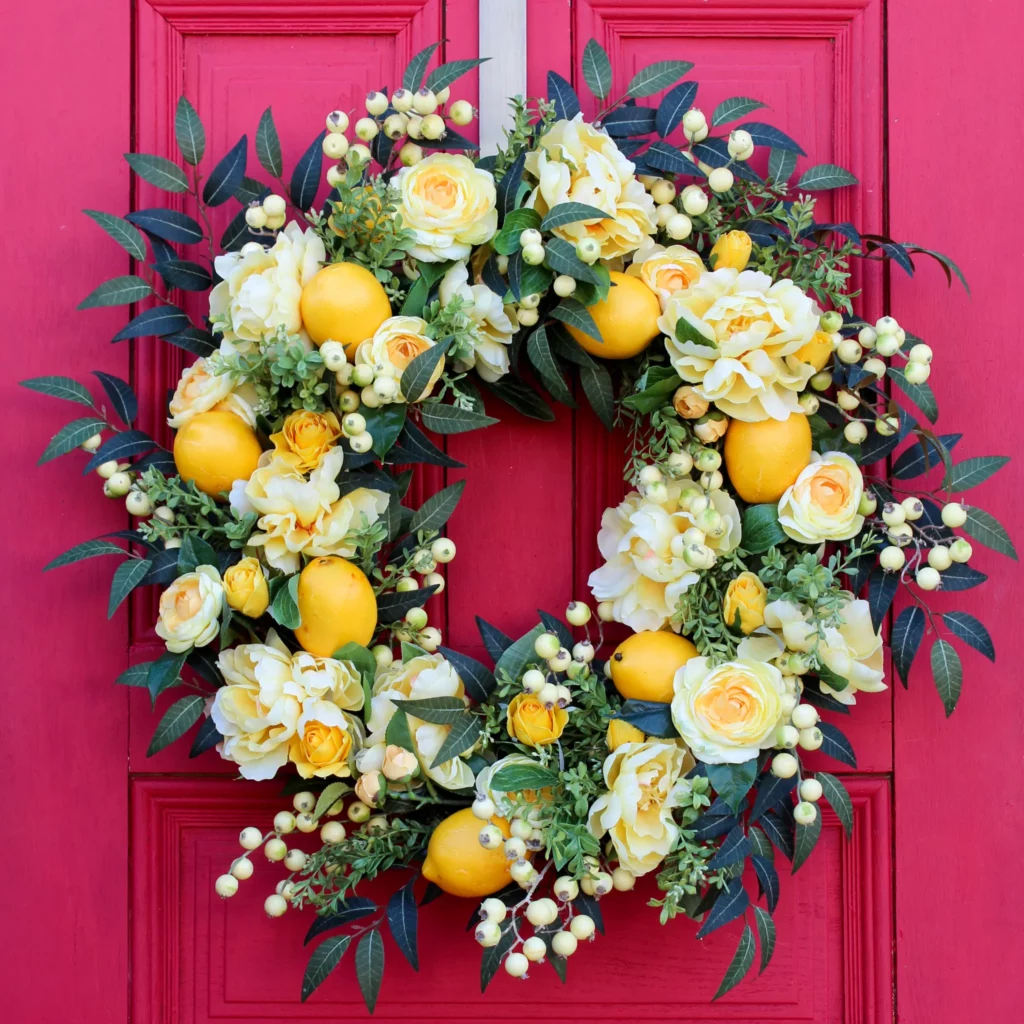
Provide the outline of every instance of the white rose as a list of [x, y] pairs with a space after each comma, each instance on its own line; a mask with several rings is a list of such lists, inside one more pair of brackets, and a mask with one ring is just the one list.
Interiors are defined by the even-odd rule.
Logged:
[[811, 461], [782, 496], [778, 504], [779, 523], [786, 534], [793, 539], [808, 544], [845, 540], [855, 537], [863, 527], [864, 517], [858, 513], [863, 490], [863, 478], [857, 463], [845, 453], [829, 452], [820, 455], [812, 452]]
[[475, 368], [480, 377], [489, 382], [495, 382], [509, 370], [508, 348], [517, 328], [509, 314], [513, 307], [504, 307], [500, 297], [482, 282], [469, 286], [469, 274], [465, 261], [459, 261], [449, 268], [438, 287], [441, 304], [446, 307], [456, 295], [463, 300], [463, 310], [474, 324], [472, 347], [465, 351], [457, 350], [452, 352], [457, 371], [464, 372]]
[[292, 656], [292, 675], [309, 697], [329, 700], [343, 710], [358, 711], [363, 707], [365, 697], [359, 671], [352, 662], [314, 656], [303, 650]]
[[219, 621], [224, 599], [224, 590], [219, 571], [211, 565], [199, 565], [195, 571], [179, 576], [161, 595], [159, 603], [159, 619], [156, 625], [156, 632], [165, 642], [168, 650], [174, 653], [181, 653], [194, 646], [207, 646], [219, 633]]

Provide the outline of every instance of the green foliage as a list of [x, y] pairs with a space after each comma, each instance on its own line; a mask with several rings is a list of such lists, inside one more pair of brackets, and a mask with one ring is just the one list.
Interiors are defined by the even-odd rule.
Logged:
[[197, 694], [193, 694], [179, 700], [170, 707], [159, 722], [147, 751], [147, 757], [156, 753], [185, 734], [201, 717], [205, 706], [205, 698]]
[[755, 948], [755, 941], [749, 925], [745, 924], [734, 956], [728, 967], [720, 985], [712, 1000], [716, 1000], [740, 983], [748, 972], [753, 963]]
[[183, 481], [179, 476], [167, 477], [155, 467], [148, 467], [139, 478], [137, 483], [155, 505], [165, 505], [176, 514], [171, 524], [155, 516], [139, 523], [138, 531], [145, 540], [156, 541], [194, 536], [216, 543], [215, 538], [222, 538], [233, 548], [244, 547], [255, 524], [256, 515], [251, 513], [238, 518], [226, 504], [217, 501], [197, 488], [194, 483]]

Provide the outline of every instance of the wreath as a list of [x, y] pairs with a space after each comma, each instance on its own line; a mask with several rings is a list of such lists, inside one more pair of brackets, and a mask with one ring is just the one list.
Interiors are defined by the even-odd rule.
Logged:
[[[779, 129], [747, 118], [764, 104], [738, 96], [703, 114], [687, 61], [665, 60], [638, 71], [615, 102], [608, 54], [592, 39], [582, 55], [582, 77], [602, 110], [588, 121], [570, 82], [550, 72], [547, 100], [511, 99], [512, 125], [496, 155], [479, 158], [462, 129], [476, 112], [449, 89], [480, 60], [456, 60], [427, 71], [437, 44], [415, 55], [395, 92], [371, 92], [357, 121], [336, 110], [285, 181], [279, 136], [269, 107], [256, 127], [255, 154], [273, 187], [247, 176], [246, 136], [204, 174], [205, 128], [190, 102], [179, 99], [174, 126], [182, 164], [151, 153], [125, 157], [140, 179], [182, 198], [178, 208], [86, 213], [135, 260], [135, 273], [102, 283], [79, 308], [143, 305], [113, 341], [155, 336], [194, 355], [168, 404], [171, 450], [134, 426], [139, 405], [129, 383], [98, 370], [106, 407], [80, 381], [53, 375], [23, 384], [90, 410], [55, 434], [41, 462], [82, 448], [109, 498], [124, 500], [135, 528], [75, 546], [46, 568], [116, 553], [109, 615], [139, 586], [159, 585], [160, 658], [128, 668], [118, 684], [183, 694], [158, 721], [149, 754], [191, 733], [192, 755], [214, 748], [248, 780], [285, 776], [290, 807], [240, 833], [241, 853], [215, 883], [225, 899], [253, 874], [256, 850], [285, 873], [264, 904], [270, 918], [310, 905], [316, 913], [302, 1000], [324, 982], [351, 944], [363, 999], [372, 1011], [383, 973], [384, 929], [416, 969], [418, 906], [443, 893], [478, 901], [483, 987], [500, 968], [517, 978], [545, 959], [564, 980], [568, 958], [603, 928], [599, 901], [653, 874], [661, 923], [681, 913], [701, 922], [698, 938], [736, 921], [740, 940], [717, 995], [772, 958], [781, 856], [797, 871], [819, 840], [823, 799], [851, 833], [853, 803], [836, 774], [804, 771], [800, 752], [818, 750], [855, 767], [853, 747], [824, 711], [844, 714], [885, 687], [881, 628], [899, 591], [910, 598], [891, 626], [892, 663], [903, 685], [927, 630], [932, 674], [948, 715], [961, 694], [958, 640], [995, 659], [987, 629], [967, 611], [932, 612], [929, 593], [972, 589], [987, 578], [970, 566], [972, 540], [1016, 558], [1009, 536], [989, 513], [954, 499], [1004, 465], [1002, 456], [952, 460], [960, 434], [936, 434], [930, 347], [888, 315], [870, 324], [853, 312], [852, 261], [888, 261], [912, 274], [914, 255], [932, 257], [963, 282], [948, 256], [815, 218], [815, 193], [857, 184], [841, 166], [817, 164], [791, 183], [800, 145]], [[554, 416], [538, 385], [554, 402], [588, 401], [605, 426], [627, 432], [626, 497], [603, 513], [592, 605], [578, 600], [516, 639], [477, 619], [493, 668], [445, 646], [427, 611], [457, 550], [444, 531], [464, 485], [449, 485], [413, 509], [404, 503], [413, 465], [459, 466], [431, 437], [487, 427], [482, 392], [542, 421]], [[360, 890], [394, 868], [403, 882], [383, 907]], [[233, 200], [242, 205], [214, 249], [209, 211]], [[634, 631], [604, 660], [603, 626], [613, 621]], [[189, 316], [180, 295], [209, 292], [203, 317]], [[320, 847], [306, 853], [295, 834], [319, 831]], [[325, 155], [330, 195], [317, 205]], [[743, 883], [748, 867], [760, 884], [756, 901]]]

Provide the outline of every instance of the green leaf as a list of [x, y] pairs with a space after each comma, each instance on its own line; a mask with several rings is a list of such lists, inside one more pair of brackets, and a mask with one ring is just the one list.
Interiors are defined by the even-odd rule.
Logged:
[[546, 328], [542, 325], [532, 332], [527, 342], [527, 350], [530, 361], [537, 371], [545, 387], [556, 400], [571, 406], [575, 404], [570, 390], [565, 381], [560, 367], [552, 353], [548, 339]]
[[748, 97], [733, 97], [723, 101], [716, 106], [712, 116], [712, 126], [716, 127], [736, 120], [757, 109], [764, 108], [766, 104]]
[[960, 696], [962, 684], [962, 665], [956, 650], [946, 641], [937, 638], [931, 650], [931, 666], [934, 681], [945, 710], [946, 718], [950, 716], [955, 708]]
[[481, 413], [451, 405], [436, 403], [422, 405], [421, 412], [423, 425], [429, 430], [443, 434], [454, 434], [467, 432], [494, 424], [500, 421]]
[[786, 149], [773, 148], [770, 153], [768, 167], [769, 177], [775, 182], [787, 182], [795, 169], [797, 157], [796, 153]]
[[174, 653], [166, 651], [150, 665], [147, 682], [151, 698], [154, 703], [159, 695], [166, 690], [174, 686], [180, 681], [182, 669], [186, 662], [188, 652]]
[[91, 395], [84, 385], [70, 377], [53, 375], [29, 379], [19, 382], [21, 386], [33, 391], [49, 396], [79, 403], [93, 409], [94, 403]]
[[373, 438], [372, 451], [382, 460], [395, 443], [405, 423], [408, 407], [405, 403], [393, 402], [374, 409], [364, 406], [359, 409], [366, 421], [366, 428]]
[[453, 725], [465, 712], [465, 705], [461, 697], [442, 696], [396, 702], [396, 707], [426, 722], [441, 725]]
[[594, 362], [589, 365], [580, 367], [580, 378], [584, 391], [593, 410], [606, 428], [612, 431], [614, 423], [614, 393], [610, 373], [604, 365]]
[[314, 950], [306, 967], [302, 984], [301, 1001], [305, 1002], [308, 998], [323, 982], [332, 971], [336, 968], [351, 942], [351, 937], [346, 935], [328, 937]]
[[510, 922], [504, 929], [497, 944], [484, 949], [482, 954], [480, 979], [481, 983], [481, 992], [485, 992], [488, 985], [501, 965], [506, 955], [517, 941], [517, 936]]
[[78, 304], [77, 309], [82, 310], [91, 308], [117, 306], [133, 303], [152, 295], [152, 289], [147, 282], [135, 275], [124, 275], [103, 283]]
[[301, 617], [297, 602], [298, 583], [301, 576], [297, 573], [288, 578], [287, 584], [279, 587], [274, 597], [269, 610], [272, 618], [284, 627], [293, 630], [298, 628], [301, 624]]
[[574, 298], [565, 298], [555, 307], [551, 311], [551, 316], [560, 321], [603, 343], [600, 331], [590, 312], [584, 305]]
[[569, 275], [578, 281], [583, 281], [602, 287], [607, 287], [606, 268], [586, 264], [576, 255], [575, 246], [564, 239], [555, 237], [548, 240], [545, 248], [546, 254], [545, 261], [548, 267], [556, 273]]
[[822, 787], [824, 796], [840, 820], [848, 839], [852, 838], [853, 828], [853, 808], [851, 799], [843, 783], [834, 775], [819, 771], [814, 776]]
[[760, 906], [755, 906], [754, 911], [761, 951], [759, 974], [766, 969], [772, 957], [776, 942], [776, 927], [770, 914]]
[[363, 936], [356, 949], [355, 964], [357, 978], [364, 1001], [369, 1012], [373, 1013], [380, 989], [384, 968], [384, 945], [379, 930], [375, 928]]
[[203, 186], [203, 201], [209, 206], [218, 206], [232, 198], [242, 182], [245, 172], [247, 157], [247, 135], [243, 134], [240, 139], [216, 165]]
[[204, 237], [203, 230], [195, 219], [188, 215], [175, 210], [164, 208], [151, 208], [131, 212], [125, 218], [134, 225], [167, 242], [189, 244], [202, 242]]
[[608, 55], [604, 48], [592, 37], [586, 44], [582, 58], [582, 68], [584, 80], [594, 96], [604, 100], [609, 94], [612, 83], [612, 66]]
[[183, 541], [179, 551], [177, 568], [179, 575], [192, 572], [200, 565], [218, 566], [217, 556], [216, 552], [208, 542], [196, 536], [188, 535]]
[[591, 205], [572, 201], [558, 203], [544, 218], [540, 225], [540, 230], [551, 230], [560, 226], [585, 220], [604, 219], [608, 217], [607, 213], [599, 208]]
[[162, 261], [153, 265], [153, 269], [163, 277], [169, 287], [190, 291], [205, 291], [210, 288], [212, 280], [208, 271], [199, 264], [188, 260], [175, 259]]
[[813, 166], [806, 170], [797, 183], [797, 188], [811, 191], [818, 190], [829, 190], [841, 187], [858, 184], [858, 180], [852, 173], [837, 165], [825, 163]]
[[36, 465], [41, 465], [73, 450], [97, 433], [107, 428], [107, 424], [104, 420], [94, 417], [85, 417], [71, 422], [61, 429], [51, 440], [38, 460]]
[[452, 725], [451, 729], [430, 765], [431, 770], [469, 750], [475, 743], [482, 731], [480, 716], [465, 711]]
[[185, 160], [193, 166], [197, 165], [203, 158], [206, 142], [205, 131], [200, 118], [194, 107], [183, 95], [178, 100], [175, 115], [175, 135], [178, 146]]
[[546, 631], [544, 626], [538, 623], [535, 627], [508, 646], [497, 660], [495, 666], [495, 675], [498, 676], [500, 672], [504, 671], [513, 679], [517, 679], [528, 663], [539, 661], [534, 646], [536, 639], [541, 633]]
[[145, 261], [147, 252], [144, 237], [136, 227], [125, 219], [99, 211], [86, 209], [82, 212], [92, 219], [112, 238], [136, 260]]
[[148, 686], [148, 676], [150, 669], [154, 662], [142, 662], [132, 666], [117, 677], [114, 684], [133, 687], [144, 688]]
[[759, 554], [767, 551], [770, 547], [784, 542], [787, 538], [778, 521], [778, 506], [770, 504], [750, 505], [743, 514], [741, 542], [743, 549], [753, 554]]
[[283, 174], [283, 166], [280, 141], [272, 113], [272, 108], [268, 107], [261, 116], [255, 138], [255, 148], [258, 159], [262, 167], [274, 178], [281, 178]]
[[197, 722], [202, 715], [205, 704], [204, 696], [194, 694], [183, 698], [172, 704], [162, 718], [155, 731], [147, 751], [147, 757], [151, 756], [181, 737]]
[[917, 406], [930, 422], [934, 423], [938, 416], [938, 409], [937, 400], [931, 387], [927, 382], [915, 384], [907, 380], [905, 373], [897, 367], [889, 367], [887, 374], [907, 397]]
[[341, 782], [334, 782], [325, 787], [318, 795], [312, 818], [319, 820], [324, 817], [345, 794], [351, 791], [351, 786]]
[[443, 359], [452, 338], [445, 338], [420, 353], [405, 367], [400, 379], [400, 389], [408, 402], [417, 402], [427, 397], [435, 371]]
[[420, 89], [427, 66], [431, 57], [440, 45], [436, 42], [431, 44], [414, 55], [404, 72], [402, 80], [402, 87], [414, 93]]
[[957, 637], [995, 663], [995, 650], [993, 642], [987, 629], [976, 617], [964, 612], [954, 611], [941, 614], [946, 625]]
[[996, 456], [986, 456], [966, 459], [959, 463], [954, 464], [948, 479], [948, 485], [944, 485], [944, 489], [951, 492], [965, 491], [978, 485], [986, 480], [1010, 461], [1010, 457]]
[[96, 539], [83, 542], [64, 552], [45, 566], [43, 572], [47, 571], [97, 556], [109, 554], [125, 555], [125, 549], [107, 540]]
[[133, 170], [145, 181], [164, 190], [174, 193], [183, 193], [188, 191], [189, 183], [185, 174], [174, 162], [157, 155], [137, 153], [125, 153], [125, 158]]
[[138, 584], [148, 571], [152, 564], [151, 560], [131, 558], [119, 565], [113, 577], [108, 606], [108, 619], [112, 618], [113, 614], [128, 595]]
[[394, 701], [396, 710], [389, 721], [385, 731], [385, 742], [389, 745], [396, 745], [414, 753], [415, 749], [407, 716], [402, 707], [403, 701]]
[[716, 1000], [736, 986], [745, 976], [753, 963], [755, 950], [755, 942], [753, 933], [748, 924], [745, 924], [736, 951], [717, 991], [712, 1000]]
[[321, 180], [322, 161], [323, 157], [322, 142], [327, 133], [325, 128], [314, 139], [294, 168], [289, 187], [289, 195], [294, 206], [301, 211], [309, 210], [315, 199]]
[[490, 59], [489, 57], [480, 58], [462, 59], [441, 64], [429, 74], [426, 85], [433, 91], [437, 92], [450, 85], [464, 74]]
[[415, 876], [395, 892], [389, 900], [386, 909], [387, 917], [392, 936], [399, 948], [415, 971], [419, 970], [417, 942], [418, 924], [418, 909], [414, 892]]
[[636, 74], [631, 81], [627, 91], [629, 96], [636, 98], [650, 96], [672, 85], [690, 71], [694, 65], [690, 62], [678, 60], [668, 60], [653, 63]]
[[558, 778], [556, 773], [537, 764], [508, 764], [497, 771], [490, 780], [489, 786], [497, 792], [518, 793], [528, 790], [540, 790], [557, 784]]
[[909, 679], [909, 674], [922, 639], [925, 625], [925, 616], [923, 610], [916, 604], [902, 610], [893, 625], [890, 638], [890, 645], [894, 666], [905, 688]]
[[414, 514], [410, 522], [408, 533], [413, 534], [420, 530], [440, 530], [446, 523], [457, 506], [465, 487], [466, 480], [460, 480], [436, 493], [426, 500]]
[[682, 382], [678, 374], [670, 367], [655, 366], [650, 368], [636, 384], [638, 390], [624, 399], [622, 404], [641, 412], [650, 413], [670, 403], [671, 397]]
[[[717, 351], [718, 346], [713, 336], [709, 337], [700, 329], [692, 323], [684, 316], [680, 316], [675, 325], [674, 334], [677, 341], [681, 344], [691, 344]], [[710, 331], [709, 327], [703, 329]]]
[[993, 550], [1017, 560], [1018, 556], [1012, 541], [1006, 531], [994, 516], [979, 508], [972, 506], [966, 508], [967, 518], [963, 527], [964, 531], [973, 539]]
[[757, 757], [744, 762], [737, 764], [706, 764], [708, 780], [716, 792], [734, 813], [738, 813], [743, 805], [750, 789], [757, 777], [758, 771]]
[[817, 843], [822, 827], [822, 821], [820, 812], [810, 825], [797, 824], [796, 828], [794, 854], [792, 860], [792, 872], [794, 875], [805, 862]]

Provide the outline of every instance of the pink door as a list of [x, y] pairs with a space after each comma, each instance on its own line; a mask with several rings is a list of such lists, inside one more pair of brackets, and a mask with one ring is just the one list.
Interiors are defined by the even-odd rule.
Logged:
[[[235, 853], [237, 830], [279, 807], [278, 785], [239, 784], [213, 752], [191, 760], [177, 745], [146, 759], [155, 717], [144, 694], [110, 685], [131, 659], [152, 658], [154, 604], [142, 598], [105, 623], [108, 568], [90, 560], [56, 578], [38, 570], [69, 544], [126, 526], [123, 512], [65, 466], [32, 467], [54, 428], [47, 409], [12, 382], [45, 373], [129, 372], [150, 411], [180, 373], [179, 352], [152, 341], [111, 346], [122, 311], [71, 312], [97, 281], [126, 271], [125, 262], [78, 210], [154, 205], [119, 157], [129, 149], [173, 155], [173, 104], [183, 91], [204, 114], [211, 151], [223, 152], [273, 104], [289, 168], [319, 130], [322, 110], [356, 108], [365, 89], [394, 83], [413, 52], [444, 37], [446, 59], [477, 56], [478, 28], [505, 0], [424, 0], [195, 3], [191, 0], [22, 6], [4, 39], [10, 144], [2, 147], [9, 317], [4, 383], [10, 451], [6, 492], [19, 528], [6, 546], [9, 668], [2, 740], [6, 785], [4, 993], [12, 1024], [272, 1022], [365, 1018], [351, 966], [345, 964], [305, 1005], [298, 1002], [308, 921], [296, 913], [270, 923], [260, 911], [265, 887], [250, 883], [230, 902], [213, 899], [212, 882]], [[997, 670], [968, 650], [964, 699], [949, 722], [925, 678], [862, 705], [848, 726], [859, 769], [838, 767], [853, 797], [856, 823], [852, 842], [828, 812], [820, 848], [796, 877], [784, 880], [773, 965], [712, 1005], [710, 1000], [738, 937], [728, 927], [699, 944], [683, 919], [662, 932], [639, 901], [606, 903], [609, 936], [571, 963], [569, 987], [542, 971], [525, 988], [501, 974], [484, 997], [477, 994], [478, 952], [462, 931], [470, 908], [450, 899], [426, 907], [418, 976], [391, 947], [376, 1019], [429, 1021], [541, 1019], [948, 1024], [1021, 1019], [1016, 918], [1024, 891], [1019, 877], [1022, 709], [1014, 657], [1013, 573], [986, 553], [976, 563], [999, 574], [984, 616], [1001, 654]], [[968, 275], [972, 300], [924, 265], [914, 277], [867, 275], [860, 281], [869, 314], [888, 308], [932, 344], [944, 364], [934, 383], [952, 429], [966, 428], [965, 451], [1022, 455], [1013, 394], [1017, 280], [1010, 252], [1024, 204], [1003, 182], [1024, 153], [1012, 124], [1023, 81], [1015, 46], [1024, 22], [1015, 4], [970, 7], [948, 0], [739, 0], [527, 0], [528, 92], [543, 95], [548, 68], [576, 80], [583, 43], [595, 36], [611, 54], [617, 82], [655, 59], [690, 59], [705, 110], [727, 96], [754, 95], [771, 105], [770, 121], [799, 138], [814, 159], [849, 166], [862, 184], [835, 197], [828, 217], [949, 251]], [[502, 425], [449, 440], [470, 483], [450, 531], [464, 553], [451, 569], [444, 626], [450, 646], [477, 654], [476, 612], [516, 633], [586, 589], [601, 509], [621, 498], [621, 446], [588, 414], [560, 409], [555, 424], [534, 424], [501, 409]], [[1021, 477], [1011, 466], [976, 499], [1008, 523]]]

